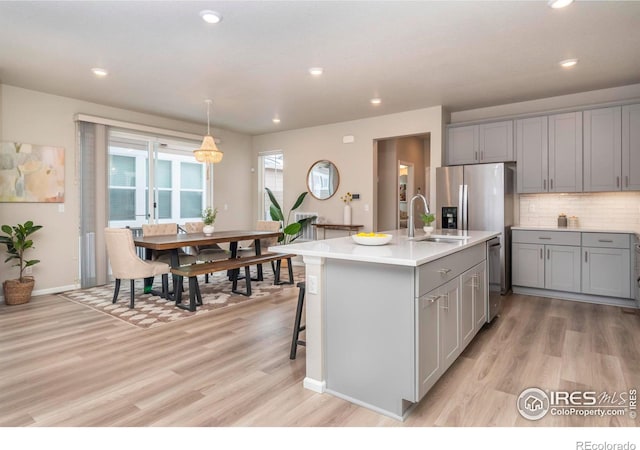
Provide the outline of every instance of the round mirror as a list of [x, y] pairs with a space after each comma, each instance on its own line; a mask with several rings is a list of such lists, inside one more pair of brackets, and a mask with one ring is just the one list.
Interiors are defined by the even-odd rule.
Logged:
[[333, 196], [337, 191], [339, 184], [339, 175], [337, 167], [331, 162], [327, 160], [321, 160], [314, 163], [309, 169], [307, 177], [307, 187], [310, 194], [315, 198], [321, 200], [326, 200]]

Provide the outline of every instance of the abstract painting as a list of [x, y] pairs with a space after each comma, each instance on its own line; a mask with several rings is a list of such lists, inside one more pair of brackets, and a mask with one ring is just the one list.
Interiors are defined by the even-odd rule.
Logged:
[[0, 202], [45, 202], [64, 203], [64, 172], [65, 168], [64, 153], [64, 148], [49, 146], [44, 146], [12, 142], [1, 142], [0, 147]]

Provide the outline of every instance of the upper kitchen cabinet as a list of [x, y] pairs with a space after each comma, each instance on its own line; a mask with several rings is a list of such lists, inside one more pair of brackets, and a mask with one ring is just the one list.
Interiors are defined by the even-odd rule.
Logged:
[[536, 193], [548, 191], [548, 120], [546, 116], [516, 120], [517, 186], [518, 193]]
[[517, 185], [519, 193], [561, 192], [582, 192], [582, 112], [576, 112], [516, 120]]
[[447, 165], [455, 165], [514, 161], [513, 148], [513, 120], [483, 124], [448, 128], [447, 137], [447, 148], [446, 159]]
[[572, 113], [558, 114], [549, 116], [549, 192], [581, 192], [583, 187], [582, 177], [583, 173], [582, 162], [583, 147], [582, 112], [574, 112]]
[[584, 192], [611, 191], [621, 190], [622, 181], [622, 157], [621, 134], [622, 107], [611, 107], [584, 111]]
[[622, 178], [623, 176], [622, 187], [623, 190], [640, 190], [640, 104], [622, 106]]

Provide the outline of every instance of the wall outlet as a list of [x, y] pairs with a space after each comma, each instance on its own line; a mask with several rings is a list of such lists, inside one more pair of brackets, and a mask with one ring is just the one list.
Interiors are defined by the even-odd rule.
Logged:
[[25, 268], [24, 273], [25, 275], [30, 276], [33, 274], [33, 270], [32, 272], [33, 267], [31, 266], [29, 266]]
[[312, 275], [308, 275], [308, 285], [307, 287], [310, 294], [317, 294], [318, 292], [318, 281], [317, 276]]

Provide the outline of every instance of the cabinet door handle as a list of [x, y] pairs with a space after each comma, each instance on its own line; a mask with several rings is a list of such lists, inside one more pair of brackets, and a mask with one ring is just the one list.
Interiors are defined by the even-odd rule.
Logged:
[[589, 252], [585, 251], [585, 263], [589, 262], [588, 261], [588, 253]]
[[547, 184], [546, 184], [547, 182], [545, 178], [543, 181], [543, 190], [546, 190], [547, 188]]
[[549, 261], [550, 257], [550, 251], [551, 250], [547, 249], [547, 258]]
[[478, 160], [478, 153], [476, 150], [474, 153], [474, 160]]
[[616, 187], [618, 187], [619, 189], [620, 185], [620, 178], [618, 175], [616, 178]]
[[474, 274], [471, 279], [471, 283], [470, 286], [475, 289], [477, 289], [479, 288], [479, 284], [478, 279], [479, 281], [479, 276], [478, 274]]
[[482, 161], [484, 159], [483, 155], [483, 151], [480, 151], [480, 160]]
[[543, 237], [541, 236], [537, 238], [540, 240], [550, 240], [553, 238], [549, 237]]
[[625, 187], [627, 187], [628, 189], [629, 185], [629, 177], [627, 176], [625, 176]]
[[553, 188], [553, 179], [550, 179], [550, 190], [554, 189]]
[[434, 303], [441, 296], [432, 296], [434, 297], [429, 297], [423, 300], [421, 304], [422, 308], [425, 308]]
[[607, 243], [613, 243], [613, 240], [599, 239], [598, 242]]
[[[445, 310], [448, 310], [449, 308], [449, 295], [448, 293], [445, 295], [446, 299], [446, 307], [445, 305], [441, 305], [441, 308]], [[442, 297], [444, 296], [439, 296]]]
[[543, 253], [543, 248], [540, 248], [540, 259], [543, 259], [544, 258]]
[[437, 272], [444, 276], [445, 275], [447, 275], [450, 271], [451, 273], [451, 269], [445, 268], [441, 269], [440, 268]]

